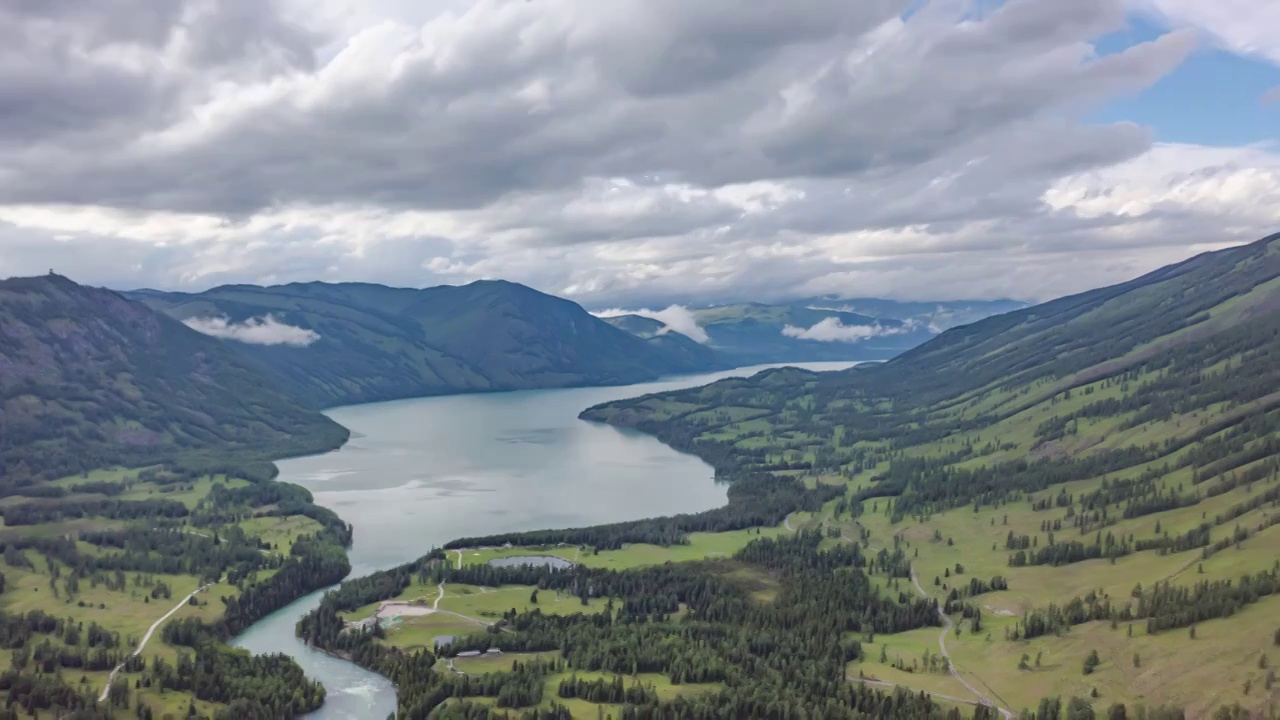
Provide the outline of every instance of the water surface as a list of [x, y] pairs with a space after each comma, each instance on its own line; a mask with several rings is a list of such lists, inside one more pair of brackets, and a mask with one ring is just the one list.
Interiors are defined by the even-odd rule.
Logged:
[[[677, 452], [644, 434], [576, 419], [584, 408], [607, 401], [703, 384], [726, 377], [749, 375], [770, 365], [619, 387], [529, 391], [416, 399], [336, 408], [326, 414], [352, 431], [352, 439], [338, 451], [280, 462], [280, 479], [309, 488], [319, 504], [331, 508], [355, 528], [350, 555], [355, 577], [413, 560], [454, 538], [512, 531], [581, 526], [711, 509], [725, 504], [726, 486], [714, 482], [712, 469], [697, 458]], [[394, 688], [385, 678], [306, 647], [294, 636], [295, 621], [318, 604], [320, 593], [312, 594], [258, 622], [234, 643], [256, 652], [284, 652], [296, 658], [310, 677], [322, 681], [328, 692], [324, 708], [308, 717], [326, 720], [383, 719], [395, 710]], [[797, 365], [816, 370], [841, 369], [852, 363], [810, 363]]]

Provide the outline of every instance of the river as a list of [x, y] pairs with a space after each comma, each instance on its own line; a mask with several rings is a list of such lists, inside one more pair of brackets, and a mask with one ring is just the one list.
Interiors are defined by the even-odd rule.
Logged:
[[[308, 487], [319, 504], [331, 508], [355, 528], [350, 555], [354, 577], [407, 562], [454, 538], [517, 530], [582, 526], [704, 510], [725, 504], [726, 486], [714, 482], [712, 469], [697, 458], [677, 452], [644, 434], [576, 419], [584, 408], [607, 401], [704, 384], [727, 377], [749, 375], [771, 366], [758, 366], [717, 373], [683, 376], [637, 385], [446, 396], [334, 408], [326, 414], [351, 430], [351, 441], [334, 452], [278, 462], [281, 480]], [[295, 621], [319, 603], [318, 591], [259, 621], [233, 643], [255, 652], [284, 652], [296, 658], [308, 675], [324, 684], [328, 692], [324, 708], [308, 716], [310, 720], [384, 719], [395, 710], [395, 690], [386, 678], [306, 647], [294, 635]], [[818, 370], [842, 369], [853, 363], [797, 363], [801, 367]]]

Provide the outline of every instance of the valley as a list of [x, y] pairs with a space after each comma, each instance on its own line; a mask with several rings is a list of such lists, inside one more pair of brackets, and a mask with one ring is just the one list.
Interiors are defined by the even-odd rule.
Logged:
[[[277, 390], [259, 375], [263, 360], [118, 296], [53, 280], [9, 284], [6, 349], [5, 435], [1, 600], [13, 662], [2, 679], [16, 717], [71, 710], [79, 717], [164, 716], [357, 718], [396, 710], [401, 717], [790, 717], [813, 710], [832, 717], [1244, 717], [1275, 712], [1280, 605], [1277, 328], [1280, 252], [1276, 238], [1206, 255], [1125, 283], [957, 327], [889, 362], [827, 372], [791, 367], [732, 371], [621, 387], [537, 390], [406, 400], [317, 412], [311, 391]], [[60, 447], [79, 450], [51, 464], [33, 462]], [[94, 307], [115, 309], [101, 320], [84, 321]], [[670, 333], [624, 334], [645, 344]], [[347, 661], [377, 675], [351, 675]]]
[[[309, 641], [339, 650], [396, 681], [402, 713], [466, 718], [486, 707], [540, 707], [553, 716], [577, 695], [563, 684], [567, 672], [605, 672], [594, 686], [597, 713], [636, 718], [645, 707], [676, 714], [714, 707], [740, 718], [795, 703], [837, 714], [882, 691], [877, 717], [1033, 714], [1037, 717], [1247, 717], [1276, 711], [1274, 657], [1279, 651], [1280, 558], [1276, 555], [1280, 492], [1276, 437], [1278, 243], [1272, 238], [1239, 249], [1203, 256], [1128, 283], [958, 328], [886, 364], [824, 374], [789, 369], [593, 406], [582, 417], [643, 431], [706, 459], [731, 486], [727, 507], [702, 513], [573, 529], [469, 536], [405, 565], [345, 583], [298, 626]], [[454, 664], [440, 674], [422, 634], [342, 629], [386, 599], [411, 599], [442, 583], [486, 602], [458, 601], [493, 621], [498, 625], [436, 648]], [[471, 680], [457, 672], [460, 659], [499, 652], [512, 671]], [[484, 561], [510, 556], [552, 555], [577, 563], [570, 569], [492, 566]], [[662, 699], [651, 674], [717, 688]], [[789, 629], [760, 645], [742, 644], [756, 622]], [[936, 693], [937, 705], [913, 706], [909, 690]], [[563, 615], [564, 597], [576, 597], [582, 615]]]

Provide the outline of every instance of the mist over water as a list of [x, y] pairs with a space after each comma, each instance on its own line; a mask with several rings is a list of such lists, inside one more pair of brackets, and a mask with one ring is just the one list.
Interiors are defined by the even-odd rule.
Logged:
[[[576, 419], [584, 408], [607, 401], [703, 384], [726, 377], [751, 375], [769, 365], [618, 387], [528, 391], [416, 399], [337, 408], [326, 414], [353, 431], [350, 443], [332, 453], [278, 462], [281, 480], [306, 486], [320, 503], [354, 525], [354, 543], [350, 553], [354, 577], [410, 561], [454, 538], [510, 531], [588, 525], [710, 509], [725, 504], [726, 486], [714, 482], [712, 469], [694, 456], [680, 454], [647, 435]], [[322, 593], [314, 593], [261, 620], [234, 642], [255, 652], [284, 652], [296, 658], [310, 677], [321, 681], [327, 689], [325, 706], [308, 717], [326, 720], [383, 719], [395, 710], [394, 688], [385, 678], [306, 647], [294, 636], [295, 621], [318, 604]], [[842, 369], [853, 363], [812, 363], [796, 365], [816, 370]]]

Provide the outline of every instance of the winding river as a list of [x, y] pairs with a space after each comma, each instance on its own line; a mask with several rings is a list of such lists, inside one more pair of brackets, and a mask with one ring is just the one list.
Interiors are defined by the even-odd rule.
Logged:
[[[577, 420], [580, 411], [600, 402], [704, 384], [725, 377], [751, 375], [769, 365], [618, 387], [547, 390], [424, 398], [336, 408], [327, 415], [352, 430], [352, 438], [343, 448], [326, 454], [282, 461], [280, 479], [307, 487], [321, 503], [355, 526], [350, 556], [355, 577], [409, 561], [454, 538], [517, 530], [581, 526], [709, 509], [725, 503], [725, 486], [713, 482], [712, 468], [693, 456], [681, 454], [640, 433]], [[307, 717], [325, 720], [385, 718], [395, 710], [395, 689], [385, 678], [306, 647], [294, 635], [295, 621], [319, 603], [318, 591], [263, 619], [235, 640], [236, 645], [258, 652], [283, 652], [295, 657], [310, 677], [321, 681], [329, 691], [323, 708]], [[852, 363], [803, 363], [796, 366], [817, 370], [842, 369]]]

